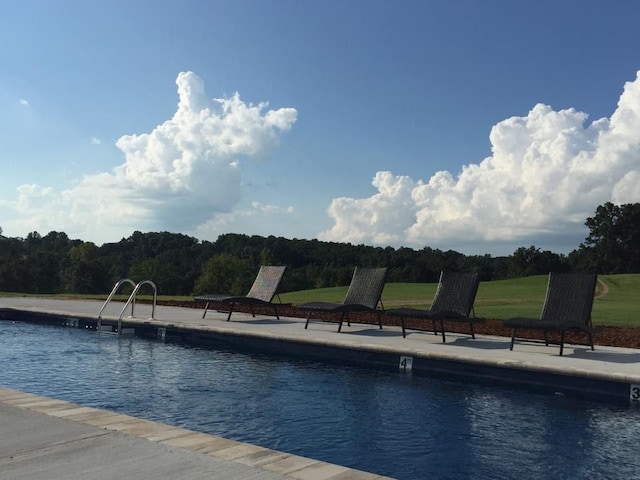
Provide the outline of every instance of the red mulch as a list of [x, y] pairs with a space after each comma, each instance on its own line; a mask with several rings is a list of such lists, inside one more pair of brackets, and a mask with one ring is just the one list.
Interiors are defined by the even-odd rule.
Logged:
[[[633, 348], [640, 348], [640, 328], [612, 326], [599, 326], [594, 338], [595, 345], [602, 345]], [[487, 319], [485, 323], [476, 325], [475, 329], [476, 333], [491, 335], [510, 337], [511, 333], [509, 329], [503, 328], [501, 320]], [[192, 308], [205, 308], [202, 303], [190, 301], [158, 301], [159, 304]], [[375, 315], [368, 313], [357, 313], [350, 316], [351, 320], [355, 322], [372, 323], [377, 323]], [[279, 313], [284, 316], [295, 317], [305, 317], [305, 313], [291, 306], [283, 306], [278, 308]], [[566, 335], [566, 343], [586, 343], [586, 335], [570, 333]], [[527, 338], [542, 338], [541, 332], [523, 332], [518, 335]], [[382, 325], [399, 325], [398, 321], [382, 315]], [[459, 328], [461, 332], [467, 332], [466, 325], [451, 325], [447, 327], [451, 332]], [[250, 312], [248, 306], [236, 305], [236, 311]], [[262, 314], [273, 315], [272, 310], [263, 310], [255, 309]], [[319, 315], [312, 317], [329, 319], [331, 317]], [[411, 327], [411, 321], [407, 321], [406, 326]], [[550, 339], [555, 338], [550, 334]]]

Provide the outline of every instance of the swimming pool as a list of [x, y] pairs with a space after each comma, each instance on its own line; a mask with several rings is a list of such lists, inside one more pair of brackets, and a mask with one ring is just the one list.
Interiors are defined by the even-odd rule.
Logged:
[[402, 479], [440, 478], [444, 479], [635, 478], [640, 464], [636, 454], [640, 428], [640, 410], [572, 400], [559, 396], [528, 394], [521, 390], [453, 382], [359, 368], [341, 368], [320, 363], [279, 358], [267, 355], [190, 347], [72, 329], [2, 321], [0, 327], [0, 385], [162, 422]]

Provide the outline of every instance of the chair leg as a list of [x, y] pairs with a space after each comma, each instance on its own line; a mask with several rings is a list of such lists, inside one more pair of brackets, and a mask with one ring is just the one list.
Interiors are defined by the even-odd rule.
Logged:
[[589, 333], [588, 331], [590, 346], [591, 346], [591, 350], [594, 351], [594, 346], [593, 335], [591, 331]]
[[560, 346], [560, 354], [558, 355], [562, 356], [563, 354], [564, 340], [565, 332], [563, 329], [561, 333]]
[[279, 316], [277, 308], [274, 304], [273, 306], [274, 312], [274, 314], [277, 320], [279, 320]]
[[[345, 318], [345, 312], [342, 312], [340, 319], [339, 325], [338, 332], [341, 332], [341, 327], [342, 329], [343, 322]], [[348, 320], [348, 316], [347, 319], [348, 326], [350, 326], [350, 322]]]
[[446, 343], [445, 333], [444, 322], [443, 320], [440, 320], [440, 325], [442, 336], [442, 342], [445, 343]]
[[473, 322], [470, 322], [470, 327], [471, 335], [472, 339], [475, 339], [475, 335]]
[[252, 315], [253, 318], [255, 318], [255, 313], [254, 309], [252, 305], [250, 305], [250, 311]]
[[230, 321], [231, 315], [232, 315], [235, 304], [236, 303], [231, 303], [227, 319], [226, 322]]
[[549, 346], [548, 335], [547, 331], [545, 329], [544, 332], [544, 336], [545, 346]]
[[512, 330], [512, 334], [510, 346], [510, 351], [513, 351], [514, 343], [515, 342], [516, 330], [514, 327]]
[[433, 327], [434, 335], [438, 335], [439, 331], [438, 333], [436, 321], [435, 319], [432, 319], [432, 323]]
[[308, 326], [310, 321], [311, 315], [312, 312], [310, 311], [309, 310], [308, 315], [306, 321], [305, 328], [306, 330]]
[[207, 302], [205, 306], [205, 307], [202, 317], [204, 319], [206, 314], [208, 310], [209, 304], [209, 302]]
[[404, 317], [400, 317], [401, 321], [401, 326], [402, 330], [403, 338], [406, 338], [405, 324], [405, 320]]
[[382, 329], [381, 316], [380, 312], [377, 312], [378, 323], [379, 325], [379, 329]]

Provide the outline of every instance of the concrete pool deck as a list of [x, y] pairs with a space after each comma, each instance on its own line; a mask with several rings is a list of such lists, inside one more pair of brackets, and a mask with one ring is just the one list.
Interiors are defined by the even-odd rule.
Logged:
[[[136, 329], [136, 334], [157, 340], [221, 345], [334, 362], [338, 365], [364, 365], [398, 372], [463, 377], [473, 380], [506, 383], [555, 393], [635, 404], [640, 396], [640, 350], [597, 346], [594, 352], [583, 346], [566, 345], [563, 358], [558, 355], [558, 347], [535, 344], [516, 344], [514, 351], [509, 351], [509, 338], [477, 335], [475, 340], [466, 335], [448, 334], [446, 345], [433, 333], [411, 331], [404, 339], [399, 327], [385, 327], [381, 331], [375, 325], [352, 324], [339, 333], [335, 323], [313, 322], [304, 330], [304, 319], [234, 313], [229, 323], [225, 313], [210, 311], [204, 320], [200, 309], [158, 306], [153, 320], [146, 318], [151, 312], [151, 306], [138, 304], [135, 318], [123, 318], [123, 330]], [[16, 474], [5, 478], [83, 478], [82, 469], [93, 468], [91, 478], [176, 478], [172, 465], [198, 465], [191, 474], [188, 466], [180, 478], [217, 478], [375, 479], [383, 477], [284, 453], [126, 416], [0, 388], [0, 428], [20, 433], [0, 439], [0, 470], [4, 475], [13, 464]], [[94, 328], [102, 302], [24, 297], [2, 297], [0, 301], [0, 319], [55, 323], [77, 328]], [[102, 326], [116, 325], [123, 303], [110, 305], [103, 315]], [[47, 467], [49, 451], [55, 460], [51, 468], [60, 468], [59, 474]], [[163, 464], [173, 475], [162, 477]], [[132, 458], [142, 459], [139, 466]]]
[[86, 480], [111, 480], [115, 478], [126, 478], [142, 480], [208, 479], [259, 480], [330, 480], [384, 480], [384, 477], [302, 457], [146, 420], [0, 387], [0, 428], [3, 433], [0, 437], [0, 477], [4, 480]]

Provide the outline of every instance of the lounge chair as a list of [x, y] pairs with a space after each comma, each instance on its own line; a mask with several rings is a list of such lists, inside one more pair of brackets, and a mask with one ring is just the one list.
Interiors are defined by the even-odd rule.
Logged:
[[276, 293], [286, 268], [285, 266], [261, 266], [252, 286], [246, 296], [236, 296], [221, 294], [213, 294], [198, 296], [193, 300], [206, 302], [205, 308], [202, 317], [204, 319], [209, 307], [210, 303], [221, 303], [228, 307], [228, 314], [227, 321], [229, 321], [234, 310], [236, 304], [243, 304], [249, 306], [253, 317], [255, 317], [253, 306], [264, 306], [272, 308], [277, 319], [279, 319], [277, 307], [291, 304], [276, 303], [272, 301]]
[[436, 335], [441, 331], [442, 343], [446, 342], [445, 331], [445, 322], [462, 323], [469, 325], [471, 337], [475, 339], [474, 324], [485, 322], [483, 318], [476, 317], [473, 307], [479, 284], [479, 275], [475, 273], [462, 273], [443, 271], [440, 276], [439, 283], [430, 309], [402, 308], [387, 310], [386, 315], [400, 318], [403, 337], [406, 337], [405, 319], [410, 319], [431, 321], [433, 330]]
[[[593, 337], [594, 330], [592, 324], [591, 315], [597, 279], [597, 274], [569, 273], [549, 273], [546, 296], [540, 318], [515, 317], [504, 321], [503, 326], [513, 329], [510, 348], [512, 351], [518, 329], [535, 330], [542, 330], [544, 334], [544, 342], [547, 346], [551, 343], [560, 345], [560, 356], [563, 352], [565, 333], [569, 331], [577, 331], [587, 333], [591, 350], [594, 350]], [[548, 332], [560, 332], [560, 342], [551, 342], [548, 338]], [[541, 342], [540, 340], [528, 339], [519, 339], [523, 342]]]
[[319, 302], [312, 302], [298, 305], [297, 308], [308, 311], [305, 327], [307, 329], [313, 313], [325, 312], [338, 315], [338, 319], [339, 323], [338, 332], [340, 332], [344, 321], [350, 326], [350, 322], [348, 316], [350, 312], [375, 312], [377, 315], [378, 324], [381, 330], [382, 326], [380, 315], [380, 311], [377, 307], [381, 300], [381, 295], [385, 284], [387, 268], [364, 268], [356, 267], [348, 290], [343, 303]]

